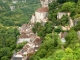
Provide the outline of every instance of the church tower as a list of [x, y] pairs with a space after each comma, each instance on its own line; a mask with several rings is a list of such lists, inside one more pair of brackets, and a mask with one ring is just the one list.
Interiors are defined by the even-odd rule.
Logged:
[[48, 7], [48, 4], [52, 2], [54, 0], [40, 0], [42, 7]]

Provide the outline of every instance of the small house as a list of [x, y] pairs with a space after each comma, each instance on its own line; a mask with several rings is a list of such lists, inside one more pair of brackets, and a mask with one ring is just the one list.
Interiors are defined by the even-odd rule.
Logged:
[[21, 34], [19, 37], [18, 41], [16, 42], [19, 43], [26, 42], [30, 42], [30, 40], [29, 36], [25, 34]]

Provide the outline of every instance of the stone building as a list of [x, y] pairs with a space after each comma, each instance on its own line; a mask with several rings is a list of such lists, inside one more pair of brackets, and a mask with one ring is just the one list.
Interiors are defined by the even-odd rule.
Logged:
[[52, 2], [53, 1], [57, 1], [55, 0], [40, 0], [41, 4], [42, 7], [37, 9], [34, 14], [33, 14], [31, 19], [30, 22], [33, 23], [39, 22], [44, 24], [44, 23], [48, 21], [48, 4]]
[[38, 22], [42, 23], [40, 22], [47, 22], [48, 18], [47, 19], [48, 15], [48, 7], [40, 7], [42, 8], [38, 8], [35, 13], [36, 14], [33, 14], [30, 22], [33, 23]]
[[66, 15], [70, 16], [70, 13], [68, 12], [58, 12], [57, 17], [57, 19], [61, 19], [62, 17]]

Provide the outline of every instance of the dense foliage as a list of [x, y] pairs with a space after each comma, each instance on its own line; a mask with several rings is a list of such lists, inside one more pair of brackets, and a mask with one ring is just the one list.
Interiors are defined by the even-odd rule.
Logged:
[[4, 59], [10, 60], [11, 56], [12, 56], [13, 52], [16, 48], [16, 44], [17, 38], [19, 34], [18, 30], [16, 28], [8, 27], [4, 27], [0, 26], [0, 60], [6, 60]]
[[[80, 29], [80, 21], [79, 21], [80, 19], [76, 19], [80, 17], [80, 0], [57, 0], [57, 2], [53, 2], [49, 4], [49, 12], [48, 16], [49, 22], [45, 23], [46, 24], [42, 23], [35, 23], [33, 29], [32, 27], [33, 32], [40, 36], [43, 40], [42, 39], [42, 43], [39, 49], [34, 55], [30, 57], [30, 60], [80, 60], [80, 42], [79, 35], [77, 34]], [[27, 2], [23, 3], [20, 1], [19, 2], [15, 4], [11, 3], [11, 1], [9, 0], [6, 1], [5, 3], [0, 0], [0, 60], [10, 60], [11, 57], [14, 51], [16, 50], [16, 51], [22, 48], [25, 44], [25, 42], [21, 44], [17, 45], [16, 44], [17, 38], [19, 34], [19, 33], [16, 28], [18, 26], [22, 25], [24, 23], [28, 23], [28, 21], [29, 21], [32, 14], [35, 10], [36, 9], [40, 6], [39, 1], [40, 0], [28, 0]], [[64, 26], [68, 26], [69, 24], [69, 19], [72, 18], [75, 24], [74, 23], [74, 27], [73, 27], [69, 30], [64, 31], [61, 27]], [[70, 16], [64, 15], [61, 19], [57, 19], [57, 13], [59, 12], [67, 12], [65, 13], [69, 12], [71, 13]], [[59, 33], [61, 32], [67, 32], [67, 35], [63, 38], [67, 41], [64, 43], [63, 43], [61, 38], [59, 37]], [[10, 10], [10, 5], [12, 5], [16, 6], [15, 10], [13, 11]]]
[[[25, 23], [28, 23], [31, 17], [34, 12], [40, 5], [40, 1], [38, 0], [34, 1], [36, 0], [26, 0], [26, 2], [22, 2], [22, 0], [16, 0], [19, 2], [15, 3], [12, 3], [12, 0], [0, 0], [0, 60], [10, 60], [15, 50], [17, 51], [18, 50], [22, 48], [25, 44], [25, 42], [21, 44], [17, 45], [17, 43], [16, 45], [19, 33], [17, 25], [18, 26], [20, 26]], [[12, 9], [11, 11], [10, 6], [14, 6], [15, 7], [13, 11]]]
[[[36, 0], [32, 0], [24, 2], [18, 1], [18, 2], [14, 4], [13, 2], [12, 4], [12, 1], [7, 0], [4, 2], [1, 0], [0, 1], [0, 24], [3, 24], [5, 26], [20, 26], [25, 23], [28, 23], [31, 17], [34, 12], [40, 5], [40, 4], [39, 0], [34, 1]], [[11, 12], [10, 6], [13, 6], [14, 8]]]
[[[45, 37], [47, 33], [51, 33], [53, 29], [53, 24], [50, 22], [46, 22], [48, 23], [44, 24], [44, 27], [42, 24], [38, 23], [36, 23], [32, 29], [35, 34], [37, 32], [39, 36], [43, 38], [44, 37]], [[44, 35], [43, 33], [44, 31]]]
[[45, 39], [39, 49], [36, 53], [36, 54], [31, 57], [30, 60], [38, 60], [42, 58], [47, 57], [53, 54], [54, 50], [55, 52], [57, 48], [60, 48], [60, 43], [61, 45], [60, 40], [57, 33], [53, 34], [55, 33], [49, 33], [51, 34], [47, 34], [45, 37]]
[[79, 1], [77, 0], [57, 0], [58, 3], [62, 3], [69, 2], [73, 2], [77, 3]]
[[[48, 13], [49, 22], [47, 22], [43, 27], [41, 24], [37, 25], [38, 24], [34, 25], [33, 30], [35, 33], [37, 30], [38, 35], [43, 38], [42, 44], [41, 45], [38, 51], [32, 56], [31, 56], [30, 60], [80, 60], [80, 56], [79, 58], [80, 52], [80, 41], [78, 33], [79, 35], [80, 33], [77, 32], [80, 30], [80, 20], [79, 22], [80, 18], [79, 19], [80, 15], [80, 0], [57, 0], [57, 2], [53, 2], [49, 4], [49, 15]], [[69, 30], [67, 30], [65, 31], [61, 29], [61, 26], [68, 26], [70, 24], [69, 21], [70, 18], [72, 18], [75, 24], [74, 23], [74, 27], [73, 27]], [[69, 12], [71, 13], [70, 16], [64, 15], [61, 19], [57, 19], [57, 13], [59, 12]], [[57, 35], [61, 32], [67, 32], [67, 35], [63, 38], [67, 41], [64, 43], [61, 42], [62, 39]], [[50, 25], [46, 25], [47, 23], [51, 23]], [[47, 31], [48, 29], [48, 33]], [[45, 28], [47, 29], [44, 29]], [[52, 28], [54, 29], [51, 29]], [[40, 34], [42, 35], [39, 35]]]

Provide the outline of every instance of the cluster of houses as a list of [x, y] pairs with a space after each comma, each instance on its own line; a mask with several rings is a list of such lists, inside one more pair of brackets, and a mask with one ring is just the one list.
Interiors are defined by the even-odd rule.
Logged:
[[41, 43], [41, 41], [40, 37], [36, 37], [32, 42], [28, 42], [20, 51], [15, 54], [14, 53], [13, 60], [26, 60], [38, 50]]
[[35, 34], [34, 34], [29, 26], [31, 25], [23, 24], [20, 28], [19, 26], [20, 35], [17, 41], [17, 44], [22, 44], [20, 43], [26, 42], [25, 46], [18, 52], [13, 55], [12, 60], [26, 60], [38, 50], [42, 40], [41, 39], [38, 35], [37, 37], [37, 33]]
[[33, 14], [31, 19], [29, 23], [27, 24], [23, 24], [20, 28], [19, 26], [20, 35], [17, 41], [17, 44], [22, 44], [20, 43], [26, 42], [26, 45], [18, 52], [13, 55], [12, 60], [28, 60], [28, 58], [36, 52], [39, 48], [42, 41], [40, 37], [36, 35], [38, 34], [36, 33], [35, 35], [32, 31], [32, 27], [34, 26], [34, 23], [38, 22], [42, 23], [46, 23], [48, 19], [48, 4], [49, 0], [45, 1], [47, 0], [40, 0], [41, 2], [42, 7], [37, 9], [34, 14]]
[[[28, 60], [28, 58], [36, 52], [39, 48], [42, 41], [40, 37], [36, 35], [38, 34], [36, 33], [35, 35], [32, 31], [32, 27], [35, 25], [33, 24], [37, 22], [44, 23], [45, 24], [48, 20], [48, 4], [53, 1], [53, 0], [40, 0], [41, 2], [42, 7], [37, 9], [34, 14], [33, 14], [31, 19], [29, 23], [27, 24], [23, 24], [20, 28], [19, 26], [20, 35], [17, 41], [17, 44], [22, 44], [20, 43], [26, 42], [26, 45], [18, 52], [14, 54], [12, 60]], [[68, 25], [70, 26], [62, 26], [62, 29], [65, 30], [70, 30], [71, 26], [72, 28], [74, 24], [73, 21], [69, 16], [70, 16], [70, 13], [64, 12], [58, 12], [57, 17], [57, 19], [61, 19], [63, 17], [61, 16], [68, 15], [70, 24]], [[59, 35], [63, 44], [64, 43], [66, 42], [65, 37], [67, 34], [67, 32], [61, 32]], [[79, 34], [80, 36], [80, 31]], [[54, 0], [55, 1], [57, 0]]]

